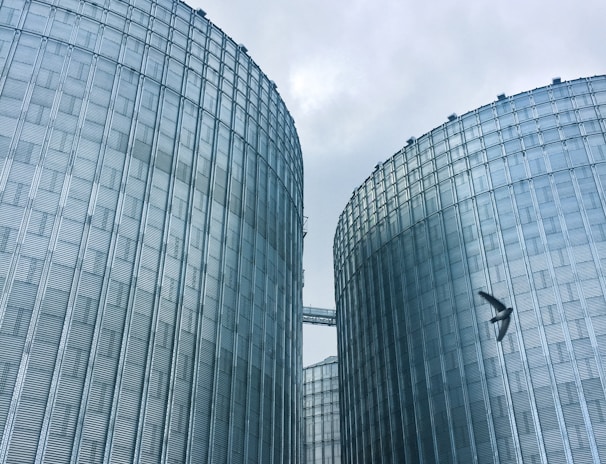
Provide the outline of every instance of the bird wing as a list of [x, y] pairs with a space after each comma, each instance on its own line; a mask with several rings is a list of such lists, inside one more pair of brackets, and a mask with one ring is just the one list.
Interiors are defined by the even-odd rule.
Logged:
[[511, 318], [507, 317], [501, 321], [501, 323], [497, 339], [498, 342], [502, 341], [506, 333], [510, 323]]
[[486, 299], [495, 309], [499, 312], [506, 310], [506, 306], [498, 300], [491, 295], [486, 293], [482, 291], [478, 291], [479, 295]]

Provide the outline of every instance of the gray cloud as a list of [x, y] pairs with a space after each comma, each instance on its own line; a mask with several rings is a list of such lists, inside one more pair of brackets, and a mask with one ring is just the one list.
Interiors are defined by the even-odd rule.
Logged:
[[[374, 165], [395, 153], [411, 135], [419, 136], [444, 122], [451, 112], [461, 114], [494, 100], [499, 92], [512, 94], [548, 84], [553, 77], [570, 79], [606, 73], [606, 30], [603, 26], [606, 4], [603, 0], [588, 0], [577, 2], [555, 2], [543, 0], [516, 0], [489, 2], [485, 0], [417, 2], [403, 2], [399, 0], [292, 0], [285, 2], [274, 0], [189, 0], [189, 5], [206, 10], [209, 18], [235, 40], [246, 44], [250, 54], [268, 76], [275, 81], [296, 123], [302, 145], [305, 164], [305, 212], [309, 217], [309, 231], [305, 245], [306, 284], [303, 298], [306, 305], [334, 307], [332, 275], [332, 240], [338, 217], [353, 191], [372, 171]], [[319, 361], [318, 355], [309, 355], [306, 363]]]

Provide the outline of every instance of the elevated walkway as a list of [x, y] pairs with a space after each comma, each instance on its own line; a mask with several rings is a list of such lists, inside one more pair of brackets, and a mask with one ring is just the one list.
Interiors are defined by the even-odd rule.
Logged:
[[303, 308], [303, 323], [306, 323], [319, 325], [336, 326], [336, 310], [332, 309], [328, 309], [305, 306]]

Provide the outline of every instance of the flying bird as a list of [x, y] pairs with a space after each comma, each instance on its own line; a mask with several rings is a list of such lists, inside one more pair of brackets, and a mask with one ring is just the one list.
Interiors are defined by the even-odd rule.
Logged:
[[491, 295], [479, 290], [479, 295], [486, 299], [497, 311], [497, 315], [490, 319], [491, 324], [501, 320], [501, 323], [497, 339], [498, 342], [502, 341], [506, 333], [510, 323], [510, 316], [514, 308], [508, 307]]

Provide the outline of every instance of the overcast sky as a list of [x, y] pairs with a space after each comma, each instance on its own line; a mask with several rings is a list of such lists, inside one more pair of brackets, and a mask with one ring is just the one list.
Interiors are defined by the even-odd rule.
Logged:
[[[549, 84], [554, 76], [567, 80], [606, 73], [606, 0], [553, 1], [539, 0], [435, 0], [431, 2], [392, 0], [186, 0], [191, 7], [204, 9], [209, 19], [237, 42], [245, 45], [253, 59], [275, 83], [295, 121], [303, 152], [305, 172], [305, 215], [309, 217], [304, 256], [305, 279], [304, 305], [335, 308], [332, 261], [332, 243], [338, 218], [354, 190], [370, 175], [375, 165], [396, 153], [410, 136], [418, 137], [445, 122], [451, 113], [462, 114], [494, 100], [499, 93], [510, 95]], [[336, 353], [336, 336], [333, 328], [306, 326], [304, 330], [304, 366]]]

